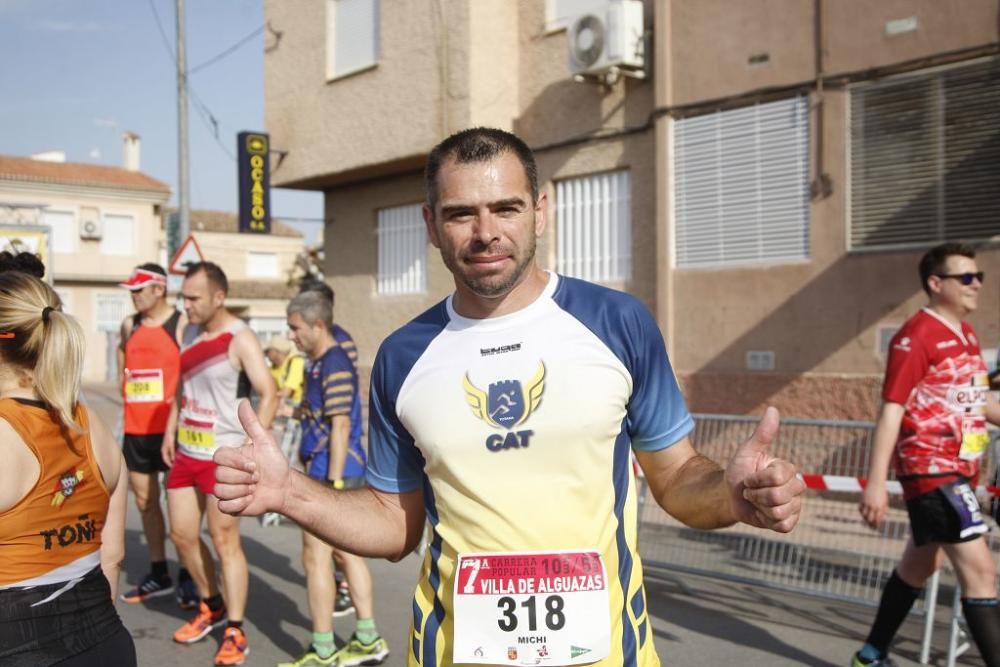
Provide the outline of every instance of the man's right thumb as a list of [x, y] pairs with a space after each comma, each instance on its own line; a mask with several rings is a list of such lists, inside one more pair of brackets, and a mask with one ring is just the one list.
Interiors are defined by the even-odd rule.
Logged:
[[248, 399], [241, 399], [237, 411], [241, 425], [246, 433], [256, 445], [266, 440], [267, 433], [260, 423]]

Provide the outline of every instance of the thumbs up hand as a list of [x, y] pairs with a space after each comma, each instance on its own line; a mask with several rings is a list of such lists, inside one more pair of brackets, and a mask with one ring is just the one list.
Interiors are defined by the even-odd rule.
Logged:
[[248, 400], [241, 400], [238, 406], [238, 417], [249, 439], [249, 443], [241, 447], [220, 447], [214, 455], [216, 482], [214, 493], [218, 500], [218, 509], [229, 514], [243, 516], [254, 516], [270, 511], [280, 511], [290, 484], [290, 469], [287, 461], [271, 434], [260, 423]]
[[795, 466], [787, 461], [775, 458], [769, 454], [769, 448], [777, 432], [779, 423], [778, 411], [774, 407], [769, 407], [752, 435], [735, 453], [725, 469], [725, 479], [730, 489], [733, 512], [736, 518], [743, 523], [784, 533], [790, 532], [798, 522], [801, 509], [801, 497], [805, 490], [805, 484], [796, 474]]

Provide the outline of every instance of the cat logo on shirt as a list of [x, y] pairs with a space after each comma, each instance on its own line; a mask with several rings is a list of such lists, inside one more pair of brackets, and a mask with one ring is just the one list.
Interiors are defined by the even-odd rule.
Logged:
[[533, 431], [528, 430], [514, 431], [515, 427], [522, 425], [540, 405], [544, 389], [545, 367], [543, 362], [539, 362], [538, 368], [534, 375], [523, 388], [519, 380], [506, 379], [491, 383], [487, 393], [474, 385], [466, 372], [463, 381], [467, 401], [476, 417], [492, 427], [505, 429], [509, 432], [505, 435], [494, 433], [487, 437], [486, 447], [493, 452], [514, 448], [528, 447]]

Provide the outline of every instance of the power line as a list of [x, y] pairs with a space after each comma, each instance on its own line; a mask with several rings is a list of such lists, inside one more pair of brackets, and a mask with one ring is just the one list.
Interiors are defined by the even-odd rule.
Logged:
[[[219, 147], [229, 158], [235, 162], [236, 158], [231, 149], [222, 142], [219, 136], [219, 121], [208, 107], [201, 99], [190, 84], [188, 77], [192, 70], [188, 70], [184, 78], [186, 88], [191, 99], [194, 103], [195, 108], [198, 112], [198, 116], [206, 127]], [[176, 55], [164, 28], [154, 0], [148, 0], [164, 47], [176, 70], [177, 66]], [[256, 32], [262, 31], [264, 27], [260, 27]], [[243, 41], [251, 36], [247, 36]]]
[[176, 56], [163, 26], [158, 12], [156, 8], [154, 0], [148, 0], [150, 6], [160, 35], [164, 46], [168, 54], [176, 69]]
[[263, 25], [218, 54], [197, 66], [189, 69], [188, 75], [193, 74], [217, 62], [237, 50], [246, 43], [256, 36], [260, 34], [264, 31], [265, 27]]
[[211, 134], [216, 143], [223, 152], [235, 163], [237, 158], [230, 148], [224, 144], [219, 135], [219, 122], [212, 112], [189, 85], [188, 92], [191, 98], [195, 103], [195, 109], [199, 112], [199, 116]]

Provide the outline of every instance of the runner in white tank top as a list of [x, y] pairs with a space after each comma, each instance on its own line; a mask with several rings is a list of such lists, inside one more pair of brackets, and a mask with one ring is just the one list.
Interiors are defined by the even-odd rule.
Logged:
[[[164, 439], [164, 459], [172, 468], [167, 482], [171, 535], [180, 556], [196, 584], [201, 598], [198, 614], [174, 633], [173, 640], [188, 644], [204, 638], [215, 626], [227, 624], [221, 645], [215, 657], [215, 665], [242, 665], [249, 649], [242, 627], [248, 588], [248, 569], [240, 541], [238, 520], [219, 511], [214, 495], [215, 467], [211, 456], [217, 448], [241, 446], [247, 438], [235, 416], [242, 375], [260, 396], [260, 408], [269, 427], [277, 407], [277, 390], [255, 333], [224, 308], [228, 284], [224, 272], [215, 264], [204, 262], [190, 267], [182, 287], [185, 311], [191, 323], [201, 328], [201, 333], [182, 349], [179, 399], [174, 405]], [[223, 601], [216, 578], [214, 561], [201, 555], [208, 553], [199, 536], [204, 513], [221, 566], [226, 594]]]
[[210, 460], [216, 448], [222, 446], [241, 446], [247, 437], [237, 420], [236, 407], [240, 392], [241, 378], [245, 376], [243, 371], [233, 366], [230, 360], [230, 348], [236, 335], [249, 328], [242, 320], [235, 319], [222, 332], [206, 339], [204, 332], [181, 352], [182, 392], [177, 437], [178, 451], [197, 459]]

